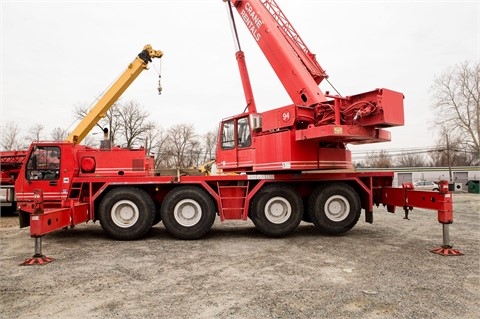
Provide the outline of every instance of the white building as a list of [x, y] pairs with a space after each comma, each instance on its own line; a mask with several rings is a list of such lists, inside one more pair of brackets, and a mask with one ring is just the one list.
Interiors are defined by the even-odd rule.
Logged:
[[429, 181], [433, 181], [437, 182], [443, 180], [451, 181], [454, 185], [454, 191], [462, 191], [467, 190], [467, 182], [470, 180], [480, 180], [480, 166], [468, 166], [466, 167], [453, 167], [450, 169], [447, 167], [423, 167], [401, 168], [390, 168], [386, 169], [372, 168], [358, 168], [359, 171], [365, 170], [368, 171], [394, 171], [395, 176], [394, 177], [393, 186], [399, 187], [406, 182]]

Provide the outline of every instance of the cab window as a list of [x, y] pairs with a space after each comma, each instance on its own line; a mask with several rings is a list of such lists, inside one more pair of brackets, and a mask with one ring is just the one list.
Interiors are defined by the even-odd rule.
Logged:
[[27, 163], [26, 176], [28, 180], [55, 180], [59, 178], [60, 166], [60, 148], [56, 146], [36, 146], [31, 153]]
[[221, 145], [222, 149], [233, 149], [235, 145], [235, 134], [234, 121], [232, 120], [230, 121], [224, 122], [222, 125], [222, 136]]
[[243, 148], [251, 146], [251, 135], [248, 117], [238, 119], [237, 126], [238, 146], [239, 148]]

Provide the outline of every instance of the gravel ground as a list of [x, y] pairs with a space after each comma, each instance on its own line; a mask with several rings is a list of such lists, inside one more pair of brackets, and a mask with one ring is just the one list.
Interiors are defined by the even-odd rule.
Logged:
[[479, 318], [480, 312], [480, 194], [454, 194], [455, 220], [450, 232], [451, 241], [465, 256], [443, 257], [428, 251], [442, 244], [442, 227], [437, 221], [437, 212], [416, 209], [410, 215], [410, 221], [403, 220], [403, 212], [388, 214], [383, 208], [376, 211], [374, 225], [364, 223], [362, 218], [355, 228], [343, 236], [321, 236], [312, 225], [302, 223], [296, 232], [287, 238], [277, 239], [266, 238], [257, 231], [251, 222], [217, 222], [207, 236], [197, 241], [181, 241], [169, 237], [161, 223], [153, 228], [143, 240], [124, 242], [108, 239], [98, 224], [89, 223], [70, 230], [57, 231], [44, 237], [43, 253], [56, 259], [48, 265], [23, 267], [17, 265], [33, 254], [34, 244], [27, 229], [19, 229], [16, 217], [1, 217], [0, 222], [1, 242], [0, 263], [2, 278], [0, 285], [0, 318], [282, 318]]

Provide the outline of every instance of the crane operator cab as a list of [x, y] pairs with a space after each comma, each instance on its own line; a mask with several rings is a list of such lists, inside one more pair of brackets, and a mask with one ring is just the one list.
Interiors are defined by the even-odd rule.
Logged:
[[73, 152], [74, 144], [69, 142], [34, 142], [30, 147], [27, 156], [25, 165], [23, 165], [15, 182], [15, 189], [18, 203], [23, 203], [22, 210], [27, 211], [33, 209], [31, 205], [35, 199], [35, 190], [42, 190], [45, 202], [45, 207], [56, 207], [60, 206], [61, 201], [66, 199], [74, 170], [75, 165], [74, 161], [64, 161], [65, 157], [74, 159]]
[[241, 148], [251, 147], [251, 130], [248, 117], [242, 117], [244, 118], [234, 119], [228, 120], [223, 122], [221, 130], [222, 134], [221, 146], [222, 150], [228, 150], [236, 147]]
[[223, 120], [220, 126], [219, 143], [217, 151], [217, 163], [220, 162], [223, 168], [232, 168], [237, 169], [240, 171], [250, 171], [253, 164], [255, 150], [252, 139], [252, 130], [250, 116], [247, 114], [243, 114], [238, 116]]
[[57, 146], [36, 146], [32, 151], [27, 163], [26, 174], [26, 178], [29, 180], [56, 180], [59, 178], [60, 160], [60, 148]]

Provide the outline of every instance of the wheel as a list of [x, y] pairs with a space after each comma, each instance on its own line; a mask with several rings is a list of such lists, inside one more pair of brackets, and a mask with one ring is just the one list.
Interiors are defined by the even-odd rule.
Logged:
[[275, 237], [279, 237], [287, 235], [294, 231], [301, 221], [303, 214], [303, 204], [301, 199], [294, 189], [284, 184], [269, 184], [262, 189], [254, 197], [251, 204], [251, 212], [250, 217], [258, 230], [268, 236]]
[[354, 227], [360, 217], [361, 205], [359, 196], [353, 188], [347, 184], [343, 183], [335, 183], [324, 185], [317, 188], [313, 191], [310, 197], [308, 210], [310, 217], [314, 223], [322, 232], [333, 235], [344, 233]]
[[150, 196], [144, 191], [140, 189], [131, 187], [115, 188], [108, 192], [102, 200], [99, 206], [99, 219], [102, 227], [108, 235], [116, 239], [123, 240], [133, 240], [142, 237], [150, 229], [153, 224], [155, 212], [155, 206]]
[[161, 207], [161, 216], [164, 225], [168, 232], [175, 237], [181, 239], [196, 239], [207, 233], [211, 228], [215, 219], [215, 204], [209, 194], [201, 188], [193, 186], [180, 186], [170, 191], [165, 197]]

